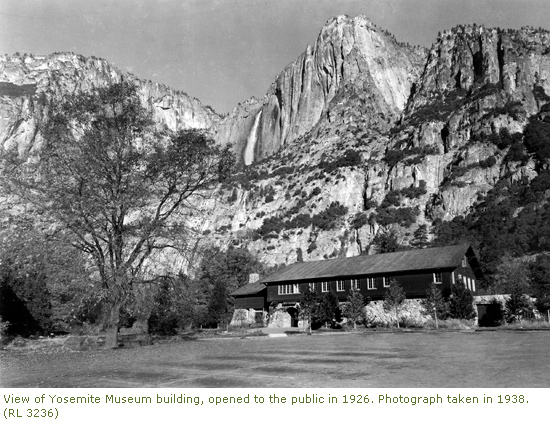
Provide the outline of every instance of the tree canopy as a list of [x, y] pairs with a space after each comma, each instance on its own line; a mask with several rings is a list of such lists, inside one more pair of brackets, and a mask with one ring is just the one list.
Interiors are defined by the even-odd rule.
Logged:
[[53, 106], [42, 132], [44, 140], [41, 147], [21, 156], [15, 149], [3, 154], [2, 184], [7, 193], [18, 197], [50, 219], [54, 225], [70, 235], [73, 246], [85, 253], [93, 263], [102, 285], [102, 298], [110, 306], [108, 346], [115, 346], [120, 310], [138, 279], [143, 278], [144, 267], [154, 253], [167, 248], [183, 248], [188, 237], [187, 213], [194, 208], [193, 200], [204, 193], [227, 174], [234, 160], [229, 149], [218, 149], [212, 140], [197, 130], [170, 131], [155, 124], [151, 114], [142, 106], [136, 87], [131, 83], [123, 81], [106, 87], [71, 95]]

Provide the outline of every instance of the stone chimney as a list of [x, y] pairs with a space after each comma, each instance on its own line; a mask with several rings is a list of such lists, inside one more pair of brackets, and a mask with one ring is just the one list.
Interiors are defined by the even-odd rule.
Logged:
[[258, 273], [253, 273], [249, 274], [249, 283], [253, 283], [259, 281], [259, 277], [260, 277]]

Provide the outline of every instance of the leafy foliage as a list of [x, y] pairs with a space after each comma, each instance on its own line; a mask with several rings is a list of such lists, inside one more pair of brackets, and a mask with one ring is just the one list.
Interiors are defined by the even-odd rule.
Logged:
[[401, 247], [399, 240], [398, 235], [396, 231], [392, 229], [387, 231], [379, 231], [373, 240], [373, 243], [376, 247], [377, 253], [389, 253], [398, 251]]
[[434, 221], [436, 240], [435, 245], [446, 245], [460, 243], [468, 243], [478, 250], [482, 270], [488, 283], [490, 283], [503, 256], [519, 257], [525, 254], [545, 251], [550, 249], [550, 205], [543, 199], [550, 186], [550, 176], [547, 170], [541, 170], [538, 176], [531, 181], [523, 180], [513, 182], [507, 178], [499, 181], [495, 187], [479, 200], [470, 213], [465, 217], [460, 216], [446, 222], [438, 220]]
[[446, 319], [449, 313], [449, 306], [442, 293], [440, 286], [432, 282], [426, 290], [426, 296], [421, 303], [426, 313], [430, 315], [435, 319], [437, 314], [437, 318], [442, 320]]
[[474, 318], [476, 314], [473, 304], [473, 295], [465, 286], [462, 282], [452, 285], [451, 292], [449, 299], [449, 316], [452, 318], [469, 320]]
[[525, 145], [529, 152], [533, 152], [540, 161], [550, 158], [550, 125], [546, 122], [535, 119], [531, 119], [524, 132], [525, 136]]
[[399, 327], [399, 312], [402, 305], [406, 299], [405, 293], [401, 285], [397, 281], [392, 279], [390, 282], [390, 285], [387, 289], [384, 298], [384, 309], [387, 311], [394, 311], [396, 316], [396, 323], [398, 329]]
[[416, 248], [421, 248], [425, 247], [429, 245], [428, 238], [428, 228], [426, 224], [422, 224], [418, 226], [418, 228], [414, 231], [413, 235], [414, 237], [412, 241], [411, 240], [411, 245], [415, 247]]
[[547, 313], [550, 309], [550, 255], [546, 254], [542, 254], [537, 257], [536, 260], [529, 265], [529, 273], [534, 295], [536, 298], [535, 306], [542, 314]]
[[333, 328], [336, 323], [341, 321], [341, 311], [339, 305], [338, 299], [336, 295], [332, 290], [322, 296], [315, 312], [313, 319], [317, 322], [326, 324], [330, 323]]
[[211, 246], [204, 250], [203, 257], [197, 272], [199, 281], [206, 298], [206, 305], [205, 316], [199, 321], [206, 326], [228, 326], [233, 313], [233, 299], [231, 295], [236, 289], [246, 284], [251, 273], [262, 274], [263, 266], [248, 250], [231, 248], [223, 252], [219, 247]]
[[[189, 130], [176, 133], [155, 129], [151, 114], [143, 108], [135, 86], [125, 81], [108, 86], [69, 96], [56, 106], [43, 131], [44, 145], [29, 155], [19, 156], [16, 149], [4, 155], [5, 193], [17, 195], [23, 202], [30, 203], [72, 236], [76, 247], [86, 254], [94, 264], [101, 281], [104, 299], [110, 310], [108, 322], [108, 347], [117, 345], [117, 331], [121, 308], [130, 297], [135, 283], [144, 278], [144, 266], [154, 253], [167, 248], [179, 248], [177, 241], [185, 242], [184, 211], [188, 209], [190, 199], [205, 192], [226, 175], [234, 160], [229, 149], [220, 150], [213, 141], [201, 133]], [[175, 237], [177, 231], [183, 238]]]
[[319, 163], [318, 167], [322, 170], [327, 173], [333, 172], [342, 167], [353, 167], [362, 164], [362, 159], [361, 154], [357, 151], [352, 149], [348, 149], [343, 155], [336, 158], [332, 160], [325, 158]]
[[319, 298], [315, 291], [307, 290], [303, 292], [300, 302], [300, 308], [299, 315], [302, 319], [308, 322], [309, 333], [310, 331], [311, 333], [312, 323], [320, 302]]
[[353, 328], [356, 329], [356, 324], [363, 319], [364, 315], [364, 307], [368, 302], [368, 300], [366, 304], [364, 298], [360, 292], [359, 288], [351, 288], [348, 295], [346, 302], [342, 305], [342, 316], [346, 318], [350, 322], [353, 324]]
[[84, 256], [67, 244], [49, 236], [47, 232], [34, 228], [28, 216], [23, 218], [10, 219], [10, 229], [3, 230], [0, 234], [0, 281], [1, 288], [0, 315], [11, 323], [10, 333], [27, 336], [36, 332], [46, 333], [66, 331], [74, 324], [75, 314], [82, 301], [85, 291], [90, 288], [90, 279]]

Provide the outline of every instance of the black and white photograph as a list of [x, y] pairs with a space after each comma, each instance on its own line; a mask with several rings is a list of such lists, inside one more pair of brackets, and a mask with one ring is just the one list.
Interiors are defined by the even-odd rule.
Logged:
[[[286, 394], [293, 405], [341, 403], [403, 404], [391, 391], [416, 391], [418, 404], [430, 393], [457, 405], [478, 404], [477, 397], [453, 398], [463, 387], [479, 395], [479, 405], [502, 404], [499, 411], [511, 412], [529, 405], [522, 390], [550, 388], [550, 2], [546, 0], [120, 0], [0, 0], [0, 381], [7, 420], [16, 396], [46, 392], [59, 397], [100, 395], [108, 403], [137, 402], [150, 393], [168, 405], [187, 400], [187, 409], [209, 389], [218, 390], [210, 404], [240, 403], [216, 397]], [[334, 394], [339, 389], [363, 391], [360, 395]], [[384, 390], [387, 398], [367, 394], [369, 389]]]

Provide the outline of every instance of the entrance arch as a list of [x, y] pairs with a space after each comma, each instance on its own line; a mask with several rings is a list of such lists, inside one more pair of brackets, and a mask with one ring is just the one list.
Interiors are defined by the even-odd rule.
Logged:
[[290, 316], [290, 327], [298, 327], [299, 318], [298, 311], [295, 307], [288, 307], [287, 309], [286, 307], [286, 311]]

